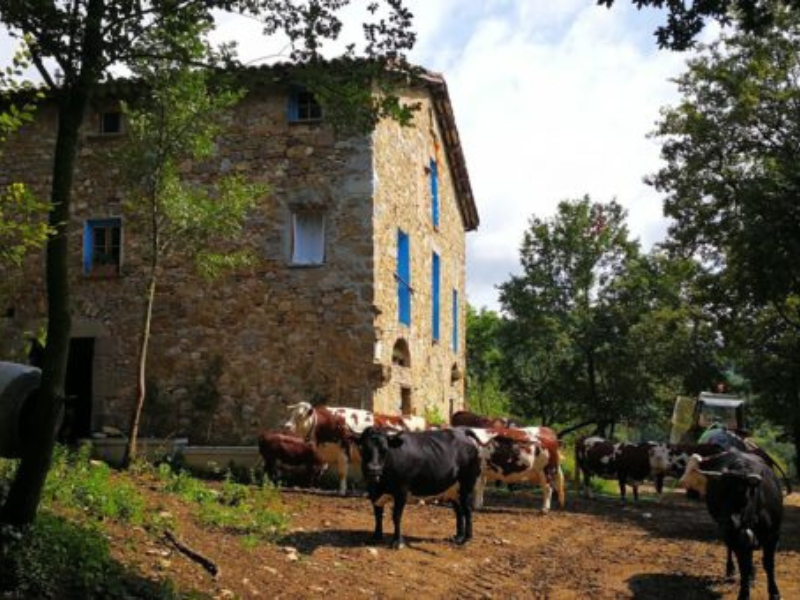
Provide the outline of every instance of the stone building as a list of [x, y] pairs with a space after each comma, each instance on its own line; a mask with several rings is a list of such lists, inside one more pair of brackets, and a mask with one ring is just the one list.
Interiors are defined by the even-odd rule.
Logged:
[[[287, 404], [303, 400], [366, 408], [382, 412], [423, 414], [433, 410], [445, 418], [464, 404], [465, 342], [465, 234], [479, 223], [446, 84], [438, 74], [424, 74], [400, 96], [422, 104], [411, 127], [383, 120], [370, 136], [339, 138], [325, 120], [312, 96], [262, 69], [251, 81], [245, 99], [230, 113], [213, 162], [187, 166], [187, 175], [201, 182], [231, 172], [270, 187], [233, 245], [255, 250], [257, 264], [212, 282], [203, 281], [189, 263], [174, 263], [161, 283], [156, 301], [148, 373], [150, 390], [141, 433], [189, 435], [191, 444], [251, 442], [259, 429], [279, 425]], [[73, 325], [67, 392], [75, 396], [76, 431], [82, 435], [105, 425], [126, 428], [135, 394], [137, 349], [144, 296], [144, 271], [136, 228], [126, 220], [125, 191], [121, 169], [112, 151], [125, 141], [125, 124], [115, 101], [106, 94], [85, 118], [74, 185], [70, 262], [73, 299]], [[5, 148], [0, 161], [0, 183], [23, 180], [44, 198], [48, 197], [57, 114], [47, 105]], [[0, 356], [11, 356], [42, 325], [45, 314], [42, 257], [32, 256], [0, 309]]]

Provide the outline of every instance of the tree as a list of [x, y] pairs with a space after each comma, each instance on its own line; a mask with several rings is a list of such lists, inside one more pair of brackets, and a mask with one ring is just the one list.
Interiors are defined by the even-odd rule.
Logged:
[[[14, 182], [6, 185], [4, 189], [0, 189], [0, 269], [6, 271], [11, 267], [19, 267], [24, 257], [30, 250], [40, 247], [45, 243], [49, 230], [45, 219], [48, 205], [37, 199], [24, 184]], [[4, 108], [0, 112], [0, 145], [6, 142], [9, 136], [33, 119], [35, 108], [34, 101], [39, 97], [30, 82], [18, 79], [29, 65], [29, 56], [24, 46], [16, 52], [11, 65], [4, 70], [0, 70], [0, 102]], [[5, 290], [0, 287], [0, 299]]]
[[503, 319], [493, 311], [483, 308], [478, 311], [468, 304], [467, 313], [467, 338], [469, 342], [467, 348], [467, 398], [469, 408], [477, 413], [488, 416], [507, 416], [510, 409], [509, 398], [501, 388], [503, 358], [500, 342], [500, 332], [503, 325]]
[[593, 203], [588, 196], [580, 200], [560, 202], [556, 216], [549, 221], [533, 217], [525, 234], [520, 252], [523, 273], [500, 286], [500, 301], [509, 321], [505, 330], [506, 382], [515, 409], [527, 416], [537, 416], [543, 423], [564, 422], [576, 418], [593, 420], [603, 426], [612, 424], [626, 412], [615, 397], [615, 391], [608, 387], [610, 373], [604, 369], [603, 358], [614, 345], [614, 339], [607, 336], [615, 333], [600, 316], [603, 309], [601, 300], [608, 287], [638, 253], [638, 246], [628, 239], [624, 210], [615, 202]]
[[[0, 521], [16, 524], [30, 523], [34, 519], [44, 481], [51, 459], [55, 432], [62, 406], [70, 328], [69, 271], [67, 257], [71, 193], [81, 124], [90, 98], [99, 84], [108, 77], [111, 66], [128, 64], [138, 56], [141, 46], [137, 43], [149, 29], [169, 18], [174, 32], [190, 30], [199, 22], [213, 23], [213, 9], [238, 10], [263, 18], [265, 35], [284, 31], [293, 43], [291, 58], [304, 64], [319, 61], [321, 40], [339, 37], [342, 24], [336, 13], [350, 0], [310, 0], [306, 4], [288, 0], [117, 0], [48, 1], [37, 3], [33, 11], [30, 3], [19, 0], [0, 0], [0, 21], [15, 35], [28, 35], [32, 61], [43, 80], [58, 111], [58, 126], [54, 151], [49, 223], [53, 231], [48, 239], [46, 251], [46, 277], [48, 318], [47, 345], [44, 353], [42, 383], [26, 414], [23, 437], [26, 441], [21, 463], [6, 502], [0, 513]], [[385, 68], [390, 62], [395, 73], [404, 69], [404, 53], [414, 44], [414, 35], [410, 28], [411, 16], [399, 0], [383, 0], [369, 5], [373, 21], [365, 24], [366, 55]], [[169, 47], [169, 54], [178, 58], [184, 55], [181, 47]], [[377, 109], [373, 103], [362, 108], [370, 115]], [[357, 105], [362, 97], [353, 99]]]
[[[784, 8], [800, 10], [800, 0], [710, 0], [687, 2], [683, 0], [631, 0], [638, 10], [644, 7], [665, 8], [667, 12], [667, 23], [656, 29], [655, 34], [659, 47], [677, 50], [685, 50], [693, 46], [696, 38], [703, 28], [707, 19], [713, 19], [724, 25], [736, 23], [743, 31], [759, 35], [773, 27], [779, 15]], [[611, 7], [615, 0], [598, 0], [597, 4]]]
[[[662, 155], [667, 165], [648, 180], [665, 195], [665, 214], [674, 220], [669, 230], [673, 252], [701, 257], [708, 272], [706, 279], [709, 300], [730, 343], [737, 340], [731, 351], [744, 353], [745, 375], [752, 376], [752, 391], [767, 402], [770, 398], [781, 410], [766, 410], [800, 444], [795, 423], [800, 417], [800, 399], [792, 391], [794, 383], [779, 377], [787, 386], [780, 394], [763, 373], [796, 370], [796, 358], [786, 351], [800, 332], [800, 266], [796, 258], [800, 252], [800, 213], [797, 201], [800, 190], [800, 22], [795, 12], [776, 13], [776, 27], [758, 35], [739, 32], [706, 49], [677, 81], [683, 99], [678, 106], [665, 109], [655, 134], [663, 140]], [[753, 357], [763, 353], [769, 360], [759, 367]]]
[[[220, 270], [239, 267], [249, 263], [250, 256], [229, 243], [243, 228], [245, 215], [267, 191], [262, 186], [246, 184], [239, 176], [221, 177], [211, 191], [185, 182], [185, 162], [196, 163], [212, 157], [226, 111], [239, 102], [245, 92], [231, 89], [209, 68], [190, 67], [184, 60], [157, 58], [132, 62], [133, 78], [148, 91], [135, 106], [124, 106], [130, 137], [121, 158], [128, 167], [128, 177], [132, 187], [131, 196], [126, 204], [126, 212], [143, 238], [147, 274], [144, 295], [141, 339], [137, 364], [137, 394], [131, 417], [124, 461], [126, 465], [136, 458], [139, 424], [147, 392], [146, 377], [153, 308], [159, 281], [169, 275], [168, 259], [177, 255], [186, 260], [193, 260], [201, 273], [210, 278], [216, 276]], [[182, 39], [177, 44], [167, 19], [164, 26], [150, 31], [141, 42], [158, 56], [166, 56], [169, 45], [181, 45], [191, 63], [215, 63], [214, 52], [202, 38], [209, 28], [207, 24], [199, 22], [196, 29], [181, 32]]]

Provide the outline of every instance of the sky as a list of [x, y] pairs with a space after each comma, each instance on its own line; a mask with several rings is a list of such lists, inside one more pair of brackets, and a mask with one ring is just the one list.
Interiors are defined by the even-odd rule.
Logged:
[[[636, 10], [629, 1], [619, 0], [612, 9], [597, 6], [593, 0], [405, 0], [415, 17], [417, 43], [409, 57], [412, 62], [445, 75], [481, 221], [478, 230], [467, 234], [467, 297], [472, 306], [499, 310], [497, 286], [519, 272], [519, 246], [531, 216], [550, 218], [561, 200], [590, 196], [597, 202], [615, 199], [627, 209], [630, 233], [647, 249], [664, 238], [667, 223], [663, 217], [659, 193], [643, 183], [643, 177], [659, 169], [659, 141], [646, 137], [654, 128], [661, 108], [679, 100], [672, 78], [684, 71], [687, 54], [659, 50], [652, 33], [665, 15], [653, 9]], [[285, 40], [263, 38], [260, 24], [250, 19], [225, 15], [218, 18], [215, 41], [236, 41], [241, 61], [256, 64], [287, 58]], [[359, 37], [365, 2], [357, 2], [342, 15], [346, 24], [339, 47]], [[6, 34], [0, 31], [0, 65], [7, 65], [11, 46]], [[717, 34], [713, 26], [703, 33], [706, 40]]]

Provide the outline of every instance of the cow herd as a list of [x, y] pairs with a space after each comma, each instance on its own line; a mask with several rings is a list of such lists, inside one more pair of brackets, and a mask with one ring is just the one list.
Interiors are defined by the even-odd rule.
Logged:
[[[338, 467], [339, 493], [346, 494], [349, 465], [360, 465], [375, 518], [374, 539], [382, 540], [384, 506], [391, 501], [394, 530], [392, 548], [404, 546], [401, 521], [409, 495], [423, 499], [433, 498], [452, 503], [456, 519], [455, 543], [463, 544], [473, 536], [472, 513], [483, 506], [484, 488], [488, 482], [528, 483], [542, 487], [542, 512], [549, 511], [554, 490], [563, 509], [565, 501], [565, 484], [559, 438], [551, 428], [527, 427], [506, 419], [490, 419], [464, 411], [454, 413], [449, 427], [428, 427], [423, 418], [411, 416], [388, 416], [357, 409], [316, 406], [303, 402], [290, 406], [284, 433], [271, 432], [260, 435], [259, 444], [267, 475], [277, 482], [285, 472], [301, 471], [311, 486], [329, 464]], [[583, 493], [590, 496], [592, 476], [618, 480], [623, 502], [629, 485], [637, 501], [640, 483], [651, 479], [660, 495], [666, 477], [679, 479], [680, 485], [705, 497], [708, 510], [719, 527], [728, 550], [727, 575], [733, 575], [733, 555], [739, 565], [741, 598], [748, 598], [753, 576], [753, 549], [763, 549], [763, 561], [770, 599], [780, 597], [773, 572], [782, 515], [782, 487], [772, 468], [778, 467], [764, 451], [733, 433], [723, 430], [705, 444], [616, 443], [597, 436], [580, 437], [575, 444], [575, 478]]]

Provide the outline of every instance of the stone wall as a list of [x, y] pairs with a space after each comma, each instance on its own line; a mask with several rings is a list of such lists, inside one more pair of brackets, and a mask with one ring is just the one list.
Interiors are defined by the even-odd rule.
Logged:
[[[399, 386], [410, 387], [414, 412], [421, 414], [427, 404], [436, 404], [443, 413], [463, 402], [463, 381], [450, 382], [452, 367], [463, 374], [464, 307], [464, 234], [444, 159], [440, 163], [441, 225], [438, 232], [431, 229], [427, 177], [423, 170], [433, 151], [436, 125], [426, 106], [411, 129], [383, 123], [371, 138], [339, 139], [323, 124], [288, 124], [286, 117], [287, 89], [273, 84], [255, 85], [229, 118], [214, 160], [184, 167], [187, 175], [198, 183], [211, 183], [222, 174], [236, 173], [270, 187], [249, 218], [243, 235], [229, 247], [251, 249], [258, 259], [254, 266], [208, 283], [195, 273], [189, 256], [170, 260], [158, 290], [153, 318], [149, 373], [151, 385], [141, 434], [188, 435], [191, 443], [249, 443], [260, 429], [280, 425], [287, 404], [303, 400], [326, 400], [331, 404], [399, 411]], [[70, 232], [70, 264], [73, 295], [73, 336], [94, 338], [92, 424], [126, 428], [135, 392], [137, 351], [144, 298], [143, 239], [126, 213], [124, 166], [115, 155], [125, 136], [99, 135], [99, 115], [110, 103], [97, 104], [85, 122], [75, 181]], [[55, 111], [46, 107], [38, 112], [36, 122], [20, 131], [0, 159], [0, 182], [24, 181], [45, 199], [49, 192], [51, 158], [55, 132]], [[0, 358], [23, 346], [24, 337], [44, 323], [43, 257], [31, 256], [7, 306], [0, 307]], [[121, 217], [123, 224], [122, 275], [100, 279], [82, 274], [83, 225], [86, 219]], [[290, 265], [291, 211], [306, 207], [323, 210], [326, 218], [326, 258], [324, 266], [302, 267]], [[416, 285], [412, 331], [398, 329], [394, 277], [396, 229], [400, 223], [412, 234], [413, 277]], [[430, 252], [435, 248], [442, 257], [442, 341], [430, 343]], [[450, 289], [460, 290], [460, 351], [450, 350]], [[412, 367], [390, 369], [392, 346], [402, 336], [411, 344]]]
[[[457, 204], [449, 166], [435, 114], [424, 90], [409, 94], [407, 100], [421, 102], [421, 107], [412, 127], [401, 127], [396, 122], [383, 121], [375, 132], [374, 166], [376, 175], [375, 228], [375, 252], [376, 358], [382, 365], [391, 366], [388, 380], [376, 393], [375, 405], [378, 410], [392, 412], [401, 411], [405, 393], [406, 409], [422, 416], [428, 408], [446, 418], [464, 405], [464, 389], [466, 305], [465, 288], [465, 227]], [[410, 237], [411, 279], [412, 292], [410, 326], [399, 323], [396, 271], [398, 229], [402, 229]], [[439, 254], [441, 263], [440, 312], [440, 339], [434, 342], [432, 330], [432, 252]], [[429, 161], [435, 159], [438, 166], [440, 219], [438, 227], [434, 227], [432, 219]], [[454, 350], [451, 342], [453, 326], [451, 303], [453, 289], [458, 292], [458, 347]], [[409, 366], [392, 365], [393, 352], [398, 341], [407, 346]]]

